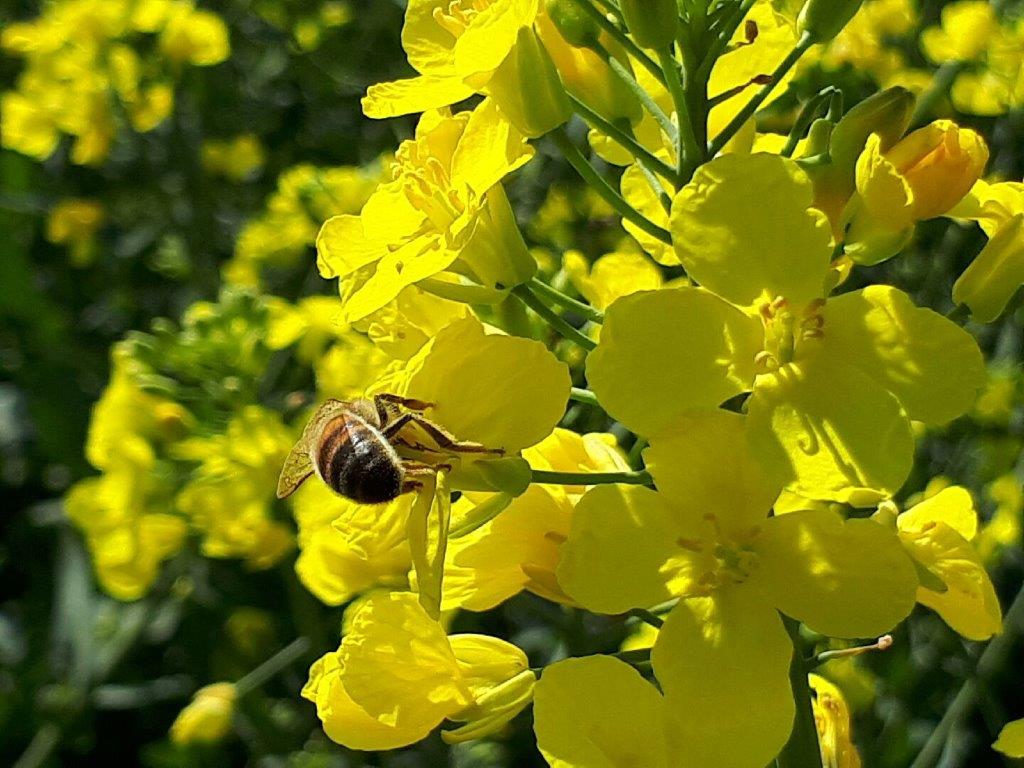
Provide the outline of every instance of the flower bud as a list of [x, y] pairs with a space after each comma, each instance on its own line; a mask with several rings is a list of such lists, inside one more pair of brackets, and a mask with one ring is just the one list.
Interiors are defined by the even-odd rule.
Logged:
[[[636, 96], [598, 53], [586, 48], [575, 47], [566, 40], [552, 19], [545, 14], [540, 14], [536, 22], [537, 33], [554, 63], [565, 89], [595, 112], [613, 122], [624, 118], [633, 123], [639, 122], [643, 114], [642, 107]], [[628, 55], [618, 56], [614, 41], [601, 39], [604, 47], [628, 69]]]
[[946, 213], [967, 194], [983, 172], [988, 159], [988, 149], [982, 137], [973, 130], [963, 129], [948, 120], [939, 120], [909, 134], [884, 154], [885, 158], [906, 181], [913, 193], [913, 217], [917, 220], [932, 218]]
[[495, 71], [487, 86], [488, 91], [510, 122], [527, 137], [536, 138], [545, 134], [568, 121], [572, 113], [571, 106], [552, 59], [531, 28], [524, 27], [519, 30], [516, 42], [509, 54]]
[[563, 39], [570, 45], [577, 48], [593, 48], [598, 41], [600, 31], [593, 19], [573, 0], [546, 0], [545, 5], [546, 14]]
[[171, 740], [177, 744], [213, 743], [221, 741], [229, 732], [237, 695], [234, 684], [222, 682], [206, 686], [198, 690], [191, 701], [179, 714], [172, 725], [170, 731]]
[[679, 12], [677, 0], [620, 0], [620, 9], [628, 30], [641, 47], [656, 49], [664, 49], [674, 41], [679, 24]]
[[808, 0], [799, 14], [797, 25], [799, 33], [809, 36], [811, 41], [815, 43], [825, 43], [835, 38], [857, 12], [864, 0]]
[[987, 323], [999, 317], [1014, 294], [1024, 280], [1024, 214], [1018, 213], [1011, 218], [996, 231], [987, 244], [954, 284], [952, 296], [956, 304], [965, 304], [969, 306], [976, 320]]

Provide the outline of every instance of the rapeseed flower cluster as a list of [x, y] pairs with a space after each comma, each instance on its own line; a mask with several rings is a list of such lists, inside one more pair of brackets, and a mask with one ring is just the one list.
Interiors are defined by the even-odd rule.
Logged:
[[35, 20], [6, 25], [0, 37], [0, 46], [8, 54], [26, 59], [15, 89], [0, 95], [0, 131], [3, 146], [43, 161], [56, 151], [64, 135], [72, 138], [69, 159], [79, 165], [101, 165], [106, 158], [120, 130], [126, 127], [141, 133], [151, 131], [171, 115], [174, 107], [174, 86], [185, 66], [212, 66], [225, 60], [231, 51], [228, 30], [222, 19], [211, 11], [195, 7], [193, 0], [61, 0], [46, 5], [42, 15]]

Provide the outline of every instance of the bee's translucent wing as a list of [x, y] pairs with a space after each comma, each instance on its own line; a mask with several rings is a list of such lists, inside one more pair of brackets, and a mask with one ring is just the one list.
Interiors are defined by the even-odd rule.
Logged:
[[308, 441], [303, 438], [298, 441], [289, 454], [282, 468], [278, 481], [276, 494], [279, 499], [285, 498], [292, 494], [314, 471], [309, 452]]
[[306, 426], [301, 437], [290, 452], [282, 468], [277, 487], [276, 496], [282, 499], [292, 494], [314, 471], [310, 450], [320, 432], [321, 426], [344, 410], [347, 404], [342, 401], [331, 399], [320, 406]]

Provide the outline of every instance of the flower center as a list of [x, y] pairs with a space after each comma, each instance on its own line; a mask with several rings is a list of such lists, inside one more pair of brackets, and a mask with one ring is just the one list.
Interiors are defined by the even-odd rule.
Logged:
[[821, 311], [825, 304], [825, 299], [816, 299], [805, 306], [800, 311], [796, 311], [785, 297], [779, 296], [771, 301], [767, 301], [758, 306], [764, 329], [765, 347], [755, 357], [755, 361], [763, 372], [769, 372], [793, 361], [808, 344], [817, 342], [824, 337], [824, 317]]
[[422, 151], [418, 141], [408, 141], [400, 146], [391, 169], [392, 177], [401, 182], [403, 192], [411, 204], [425, 215], [437, 230], [443, 232], [465, 211], [466, 204], [452, 185], [448, 171], [440, 160]]
[[758, 567], [759, 559], [756, 545], [761, 533], [761, 527], [756, 525], [742, 531], [729, 533], [725, 531], [716, 515], [709, 513], [703, 517], [712, 529], [703, 541], [680, 539], [676, 543], [683, 548], [704, 553], [706, 557], [704, 564], [705, 569], [697, 580], [702, 587], [702, 591], [705, 595], [720, 587], [744, 583]]
[[450, 33], [457, 40], [471, 23], [478, 13], [487, 8], [490, 3], [485, 0], [452, 0], [446, 7], [442, 6], [434, 9], [432, 15], [435, 22], [446, 31]]

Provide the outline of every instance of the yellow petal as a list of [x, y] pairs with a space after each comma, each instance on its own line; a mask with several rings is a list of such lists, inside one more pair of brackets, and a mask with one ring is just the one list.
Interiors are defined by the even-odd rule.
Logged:
[[945, 591], [936, 591], [922, 585], [918, 591], [917, 600], [935, 611], [958, 633], [971, 640], [985, 640], [1001, 631], [1002, 623], [1001, 608], [990, 579], [976, 550], [965, 538], [944, 522], [937, 521], [926, 525], [919, 530], [901, 530], [899, 535], [911, 556], [920, 563], [946, 586]]
[[[658, 493], [643, 487], [604, 485], [592, 489], [577, 503], [568, 540], [562, 545], [560, 562], [557, 569], [558, 582], [568, 594], [589, 610], [601, 613], [616, 614], [638, 607], [648, 607], [664, 601], [682, 592], [682, 586], [673, 584], [672, 580], [682, 569], [685, 578], [685, 561], [680, 563], [683, 551], [675, 542], [681, 532], [672, 512]], [[621, 567], [628, 561], [629, 568]]]
[[905, 293], [891, 286], [875, 285], [828, 300], [825, 307], [824, 352], [857, 368], [897, 397], [910, 418], [940, 426], [970, 409], [985, 379], [984, 359], [973, 337], [957, 325], [929, 309], [916, 307]]
[[564, 495], [555, 493], [547, 487], [534, 485], [516, 499], [496, 518], [467, 536], [450, 540], [445, 569], [443, 610], [459, 607], [473, 611], [489, 610], [528, 586], [531, 580], [526, 570], [536, 573], [539, 569], [553, 574], [559, 560], [559, 545], [569, 533], [572, 508]]
[[474, 88], [464, 84], [459, 77], [434, 76], [430, 75], [371, 85], [362, 100], [362, 110], [367, 117], [380, 119], [421, 112], [446, 106], [459, 102], [474, 94]]
[[751, 155], [733, 154], [722, 156], [699, 168], [692, 181], [679, 192], [672, 204], [671, 227], [676, 254], [693, 280], [738, 306], [751, 307], [781, 295], [799, 307], [824, 295], [826, 274], [831, 255], [831, 235], [828, 220], [821, 212], [811, 208], [814, 197], [812, 182], [794, 161], [775, 155], [760, 153]]
[[867, 215], [881, 223], [888, 230], [901, 231], [913, 222], [913, 191], [905, 178], [883, 154], [881, 139], [877, 134], [871, 134], [856, 164], [856, 187]]
[[669, 757], [665, 736], [665, 705], [658, 690], [627, 664], [607, 656], [590, 656], [565, 660], [546, 668], [536, 687], [534, 698], [534, 727], [538, 746], [551, 768], [625, 768], [629, 766], [661, 768], [677, 764]]
[[394, 726], [388, 725], [373, 717], [355, 703], [345, 690], [342, 679], [343, 668], [338, 651], [326, 655], [314, 663], [310, 671], [309, 681], [303, 691], [303, 696], [316, 704], [318, 716], [322, 722], [325, 733], [334, 741], [351, 749], [374, 751], [394, 749], [412, 744], [425, 738], [436, 724], [415, 724], [411, 727]]
[[1002, 314], [1010, 300], [1024, 281], [1024, 214], [1018, 213], [999, 228], [979, 254], [957, 280], [953, 288], [953, 298], [956, 303], [969, 305], [976, 320], [985, 323], [992, 322]]
[[[749, 768], [769, 764], [787, 741], [793, 724], [794, 706], [788, 674], [793, 648], [778, 613], [748, 586], [717, 591], [713, 597], [684, 599], [672, 610], [659, 633], [652, 655], [655, 674], [664, 691], [667, 707], [674, 717], [674, 740], [689, 765], [722, 768]], [[757, 713], [748, 717], [741, 713]]]
[[[519, 29], [524, 25], [524, 20], [516, 12], [518, 6], [524, 4], [515, 0], [493, 0], [485, 8], [474, 15], [469, 25], [456, 41], [454, 48], [455, 70], [461, 78], [470, 78], [477, 74], [490, 72], [497, 68], [508, 54], [516, 40]], [[536, 15], [536, 0], [533, 5]]]
[[978, 527], [978, 517], [970, 491], [960, 486], [946, 487], [938, 493], [923, 500], [902, 514], [897, 519], [898, 529], [902, 532], [919, 532], [931, 523], [942, 522], [955, 531], [967, 541], [971, 541], [976, 536]]
[[763, 462], [770, 476], [785, 484], [790, 491], [812, 499], [833, 500], [864, 507], [893, 495], [901, 487], [911, 468], [914, 444], [909, 421], [896, 398], [857, 369], [821, 357], [787, 365], [773, 373], [759, 376], [748, 404], [748, 427], [755, 453]]
[[409, 593], [374, 594], [362, 605], [340, 647], [340, 660], [343, 667], [342, 679], [345, 690], [359, 707], [383, 724], [403, 729], [433, 728], [445, 718], [472, 703], [470, 692], [463, 681], [458, 662], [442, 627], [430, 618], [420, 605], [416, 595]]
[[597, 309], [604, 310], [617, 299], [643, 290], [656, 290], [662, 286], [663, 280], [657, 266], [643, 254], [626, 251], [614, 252], [603, 255], [591, 264], [578, 251], [570, 251], [563, 256], [563, 268], [568, 275], [574, 287]]
[[670, 502], [689, 525], [698, 526], [707, 513], [715, 514], [727, 535], [734, 531], [745, 531], [763, 522], [779, 493], [780, 488], [771, 484], [749, 448], [744, 416], [720, 410], [699, 411], [684, 416], [673, 429], [653, 438], [644, 453], [645, 464], [653, 476], [659, 491]]
[[[672, 188], [665, 180], [658, 178], [661, 189], [656, 193], [643, 171], [638, 164], [634, 163], [625, 169], [620, 179], [620, 189], [623, 197], [637, 210], [652, 222], [665, 229], [669, 228], [669, 215], [659, 198], [660, 193], [671, 196]], [[623, 219], [622, 224], [625, 229], [655, 261], [664, 265], [676, 265], [680, 263], [679, 259], [671, 246], [643, 231], [630, 221]]]
[[451, 33], [434, 19], [434, 9], [444, 9], [449, 3], [445, 0], [411, 0], [407, 5], [402, 33], [402, 45], [411, 66], [422, 74], [445, 75], [454, 75], [453, 50], [455, 39]]
[[486, 99], [472, 112], [452, 157], [452, 184], [459, 187], [463, 182], [481, 196], [507, 175], [527, 163], [534, 155], [533, 147], [527, 143], [526, 139], [501, 113], [493, 99]]
[[1024, 758], [1024, 719], [1008, 722], [1002, 729], [996, 741], [993, 745], [994, 749], [1012, 758]]
[[918, 581], [915, 570], [894, 532], [871, 520], [855, 519], [844, 521], [835, 513], [823, 511], [803, 511], [772, 518], [766, 523], [764, 540], [759, 550], [762, 560], [757, 577], [782, 612], [805, 623], [813, 630], [829, 636], [853, 638], [878, 636], [890, 630], [913, 610]]
[[587, 377], [591, 387], [609, 413], [638, 433], [649, 436], [670, 426], [680, 415], [693, 408], [714, 408], [732, 396], [749, 389], [754, 376], [754, 357], [763, 344], [763, 333], [760, 322], [744, 315], [714, 295], [700, 289], [682, 288], [637, 293], [617, 300], [606, 313], [598, 347], [587, 359]]
[[476, 317], [454, 322], [438, 333], [427, 346], [410, 361], [405, 377], [404, 394], [433, 403], [426, 414], [461, 439], [475, 441], [513, 453], [546, 437], [562, 417], [569, 394], [570, 382], [567, 368], [540, 342], [497, 334], [487, 335]]

